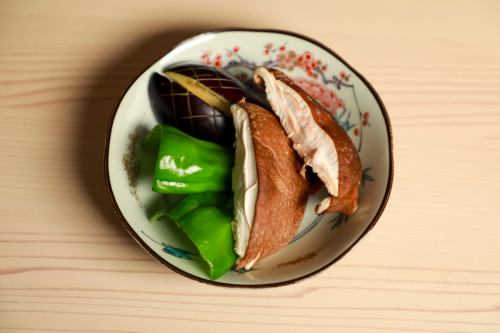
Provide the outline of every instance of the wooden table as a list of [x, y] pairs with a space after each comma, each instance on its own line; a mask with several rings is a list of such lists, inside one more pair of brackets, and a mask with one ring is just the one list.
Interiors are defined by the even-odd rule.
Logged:
[[[3, 1], [0, 9], [0, 332], [298, 332], [500, 332], [500, 124], [500, 4], [495, 1], [247, 1], [58, 1]], [[173, 273], [146, 254], [122, 228], [112, 210], [104, 187], [103, 166], [104, 140], [109, 117], [118, 98], [134, 77], [181, 39], [206, 30], [226, 26], [265, 27], [292, 30], [313, 37], [337, 51], [374, 84], [386, 104], [393, 123], [395, 152], [395, 180], [388, 206], [377, 227], [339, 263], [318, 276], [294, 286], [262, 290], [227, 289], [203, 285]]]

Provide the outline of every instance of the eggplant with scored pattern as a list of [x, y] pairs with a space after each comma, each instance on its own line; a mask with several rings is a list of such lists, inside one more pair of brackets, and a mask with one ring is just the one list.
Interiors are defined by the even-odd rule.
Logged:
[[164, 69], [163, 75], [156, 72], [151, 76], [149, 86], [149, 96], [155, 116], [160, 123], [173, 126], [197, 138], [217, 143], [227, 147], [232, 147], [234, 140], [234, 127], [230, 112], [230, 105], [240, 100], [244, 95], [244, 90], [242, 84], [228, 73], [209, 66], [194, 64], [186, 64]]

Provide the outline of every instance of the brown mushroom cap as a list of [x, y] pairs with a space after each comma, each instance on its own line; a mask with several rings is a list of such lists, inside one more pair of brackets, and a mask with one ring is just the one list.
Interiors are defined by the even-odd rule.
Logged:
[[[362, 171], [360, 158], [354, 145], [347, 134], [316, 100], [309, 95], [292, 80], [281, 71], [262, 67], [257, 67], [254, 73], [254, 79], [257, 84], [266, 85], [281, 82], [294, 91], [302, 100], [308, 106], [308, 110], [301, 112], [310, 112], [314, 121], [331, 140], [325, 141], [325, 144], [334, 144], [337, 155], [338, 167], [338, 190], [336, 194], [329, 190], [331, 196], [323, 200], [316, 210], [318, 214], [330, 212], [341, 212], [348, 215], [353, 214], [357, 208], [358, 190], [361, 181]], [[316, 173], [314, 161], [311, 161], [311, 156], [307, 156], [303, 150], [297, 149], [298, 152], [312, 168]], [[325, 174], [318, 173], [318, 175], [325, 183]], [[317, 147], [308, 147], [308, 151], [315, 152]], [[287, 133], [294, 142], [294, 148], [296, 143], [294, 140], [293, 133]], [[279, 115], [281, 113], [273, 106], [273, 111]], [[280, 122], [287, 121], [280, 116]], [[268, 93], [268, 98], [271, 104], [273, 104], [270, 98]], [[279, 85], [275, 84], [276, 89], [279, 89]], [[326, 175], [326, 176], [335, 177], [334, 175]], [[297, 102], [295, 101], [288, 101], [291, 103]], [[265, 75], [267, 71], [270, 75]], [[269, 80], [274, 80], [274, 82], [269, 82]]]
[[301, 161], [291, 146], [291, 142], [287, 137], [276, 116], [259, 106], [251, 103], [239, 102], [237, 105], [245, 110], [248, 116], [252, 135], [258, 181], [258, 192], [255, 207], [255, 213], [245, 254], [236, 264], [237, 269], [244, 268], [248, 269], [257, 261], [272, 254], [288, 244], [295, 234], [303, 217], [308, 197], [309, 184], [307, 180], [300, 175]]

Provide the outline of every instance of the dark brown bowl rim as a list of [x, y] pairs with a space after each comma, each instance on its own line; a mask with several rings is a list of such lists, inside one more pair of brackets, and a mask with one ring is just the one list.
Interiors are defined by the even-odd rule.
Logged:
[[264, 284], [252, 285], [225, 283], [216, 281], [208, 280], [198, 277], [180, 269], [161, 257], [150, 247], [141, 238], [131, 227], [119, 208], [115, 197], [111, 187], [108, 164], [109, 148], [112, 129], [116, 114], [123, 98], [130, 87], [142, 73], [159, 60], [157, 60], [150, 65], [135, 78], [123, 92], [116, 104], [108, 125], [105, 147], [104, 165], [105, 183], [114, 210], [118, 216], [122, 225], [141, 247], [146, 250], [149, 254], [172, 270], [186, 277], [206, 284], [223, 287], [242, 288], [266, 288], [290, 285], [309, 278], [323, 271], [338, 261], [348, 253], [375, 225], [384, 211], [388, 201], [392, 187], [394, 175], [393, 143], [392, 136], [392, 128], [388, 114], [384, 104], [382, 100], [369, 81], [350, 65], [345, 60], [332, 50], [323, 44], [309, 37], [297, 33], [284, 30], [272, 29], [223, 28], [209, 31], [199, 34], [186, 39], [175, 46], [169, 52], [190, 41], [201, 36], [209, 34], [215, 34], [223, 32], [250, 32], [277, 33], [299, 38], [307, 41], [318, 46], [326, 51], [336, 58], [360, 78], [368, 88], [376, 100], [382, 112], [387, 129], [389, 148], [389, 175], [383, 199], [376, 214], [370, 223], [359, 237], [345, 250], [333, 260], [319, 268], [305, 275], [284, 281]]

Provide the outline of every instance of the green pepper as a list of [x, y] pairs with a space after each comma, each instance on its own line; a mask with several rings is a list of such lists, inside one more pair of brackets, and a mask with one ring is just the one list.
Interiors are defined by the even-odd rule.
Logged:
[[142, 142], [142, 146], [141, 147], [143, 151], [147, 153], [157, 155], [158, 153], [159, 147], [161, 140], [162, 132], [162, 128], [159, 124], [146, 134]]
[[231, 213], [232, 209], [232, 197], [225, 193], [217, 192], [206, 192], [204, 193], [187, 195], [178, 202], [172, 207], [167, 210], [166, 215], [173, 220], [177, 220], [186, 214], [200, 207], [206, 207], [215, 206], [226, 210]]
[[188, 195], [181, 200], [173, 207], [167, 210], [166, 215], [176, 222], [177, 224], [193, 243], [198, 250], [203, 260], [207, 263], [209, 270], [209, 278], [216, 279], [232, 268], [236, 262], [237, 256], [234, 250], [234, 243], [231, 225], [233, 219], [232, 208], [232, 197], [224, 193], [204, 193]]
[[166, 194], [184, 194], [208, 192], [231, 191], [231, 172], [234, 157], [230, 151], [214, 143], [194, 138], [171, 126], [163, 126], [157, 125], [145, 138], [143, 145], [144, 151], [153, 151], [158, 149], [158, 155], [153, 184], [153, 191]]

